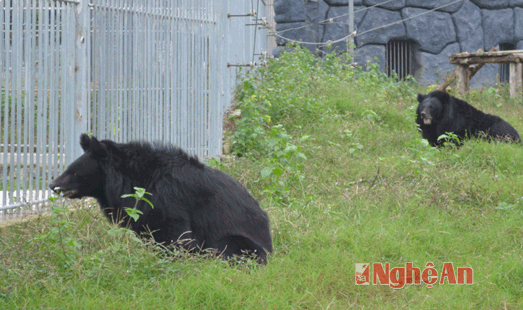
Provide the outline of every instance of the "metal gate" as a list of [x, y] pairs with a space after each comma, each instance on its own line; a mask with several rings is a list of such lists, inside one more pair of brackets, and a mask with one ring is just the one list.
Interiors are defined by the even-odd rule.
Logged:
[[399, 80], [403, 79], [408, 75], [412, 74], [412, 50], [410, 42], [406, 41], [400, 41], [392, 40], [387, 43], [386, 48], [387, 69], [387, 73], [389, 77], [395, 72]]

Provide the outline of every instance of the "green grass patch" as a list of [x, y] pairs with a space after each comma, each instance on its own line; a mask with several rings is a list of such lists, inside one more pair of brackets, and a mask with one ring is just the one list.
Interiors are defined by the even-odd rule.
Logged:
[[[236, 267], [204, 256], [192, 256], [181, 253], [168, 255], [109, 224], [97, 208], [83, 208], [70, 212], [60, 211], [0, 229], [0, 309], [58, 308], [63, 309], [120, 309], [124, 308], [197, 309], [420, 309], [518, 309], [523, 307], [523, 233], [522, 146], [518, 144], [493, 143], [472, 139], [459, 148], [432, 148], [422, 139], [414, 121], [417, 92], [429, 92], [410, 81], [399, 83], [387, 78], [371, 65], [369, 69], [351, 68], [346, 58], [330, 56], [321, 61], [299, 48], [297, 52], [285, 54], [245, 80], [238, 90], [237, 100], [242, 115], [235, 119], [235, 131], [228, 133], [233, 152], [240, 155], [214, 165], [242, 182], [270, 215], [274, 249], [267, 265], [258, 266], [247, 262]], [[392, 267], [404, 267], [407, 261], [422, 269], [432, 261], [439, 273], [444, 262], [453, 262], [455, 267], [473, 267], [474, 285], [413, 285], [397, 290], [381, 285], [355, 286], [355, 263], [390, 263]], [[480, 110], [499, 115], [523, 133], [521, 101], [509, 99], [505, 86], [470, 93], [463, 98]]]

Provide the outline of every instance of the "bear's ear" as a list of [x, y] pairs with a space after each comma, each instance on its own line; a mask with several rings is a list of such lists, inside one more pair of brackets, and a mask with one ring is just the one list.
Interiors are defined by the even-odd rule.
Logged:
[[420, 104], [426, 97], [427, 96], [420, 93], [418, 93], [417, 99]]
[[80, 140], [80, 144], [84, 152], [90, 151], [96, 156], [100, 158], [104, 158], [107, 157], [107, 148], [94, 137], [90, 137], [86, 134], [82, 134]]
[[87, 134], [83, 133], [85, 134], [81, 134], [80, 140], [80, 144], [85, 153], [87, 151], [90, 149], [90, 138]]
[[94, 137], [91, 137], [90, 145], [90, 149], [93, 154], [99, 158], [106, 158], [107, 156], [107, 149], [105, 145], [101, 143], [93, 136]]

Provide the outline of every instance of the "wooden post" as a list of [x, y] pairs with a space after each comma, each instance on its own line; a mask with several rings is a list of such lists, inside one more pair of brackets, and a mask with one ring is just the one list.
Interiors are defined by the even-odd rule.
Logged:
[[467, 67], [469, 66], [465, 65], [457, 65], [455, 70], [456, 74], [457, 84], [458, 91], [462, 93], [463, 94], [468, 93], [469, 89], [470, 79], [470, 73]]
[[510, 71], [509, 69], [510, 77], [510, 94], [511, 98], [515, 98], [519, 96], [521, 96], [521, 92], [523, 91], [522, 86], [523, 85], [522, 80], [523, 69], [523, 64], [519, 63], [510, 63]]

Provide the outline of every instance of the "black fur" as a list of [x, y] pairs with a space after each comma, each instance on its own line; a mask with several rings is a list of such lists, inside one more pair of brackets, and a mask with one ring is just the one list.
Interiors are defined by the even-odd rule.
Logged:
[[440, 91], [434, 91], [426, 95], [418, 94], [417, 99], [419, 103], [416, 113], [417, 115], [416, 121], [422, 131], [423, 138], [427, 139], [432, 146], [437, 146], [444, 141], [437, 141], [438, 137], [447, 132], [454, 133], [462, 140], [469, 137], [479, 136], [483, 133], [488, 139], [499, 139], [515, 141], [521, 142], [518, 132], [508, 123], [496, 115], [486, 114], [478, 110], [466, 102], [451, 96], [448, 93]]
[[[215, 249], [227, 259], [235, 255], [241, 255], [245, 253], [255, 253], [261, 261], [266, 261], [267, 252], [272, 252], [272, 245], [267, 214], [260, 208], [258, 203], [241, 184], [226, 174], [202, 164], [198, 159], [173, 146], [156, 143], [134, 142], [121, 144], [108, 140], [99, 141], [82, 133], [80, 143], [85, 153], [70, 165], [65, 172], [50, 184], [51, 189], [69, 198], [93, 197], [97, 199], [103, 212], [109, 220], [131, 229], [141, 236], [151, 232], [154, 240], [167, 246], [176, 245], [192, 251], [207, 248]], [[124, 194], [131, 194], [135, 192], [134, 187], [140, 187], [153, 194], [144, 196], [153, 203], [154, 209], [144, 201], [140, 202], [136, 208], [143, 212], [137, 222], [129, 218], [124, 209], [134, 207], [136, 201], [132, 198], [120, 198]]]

